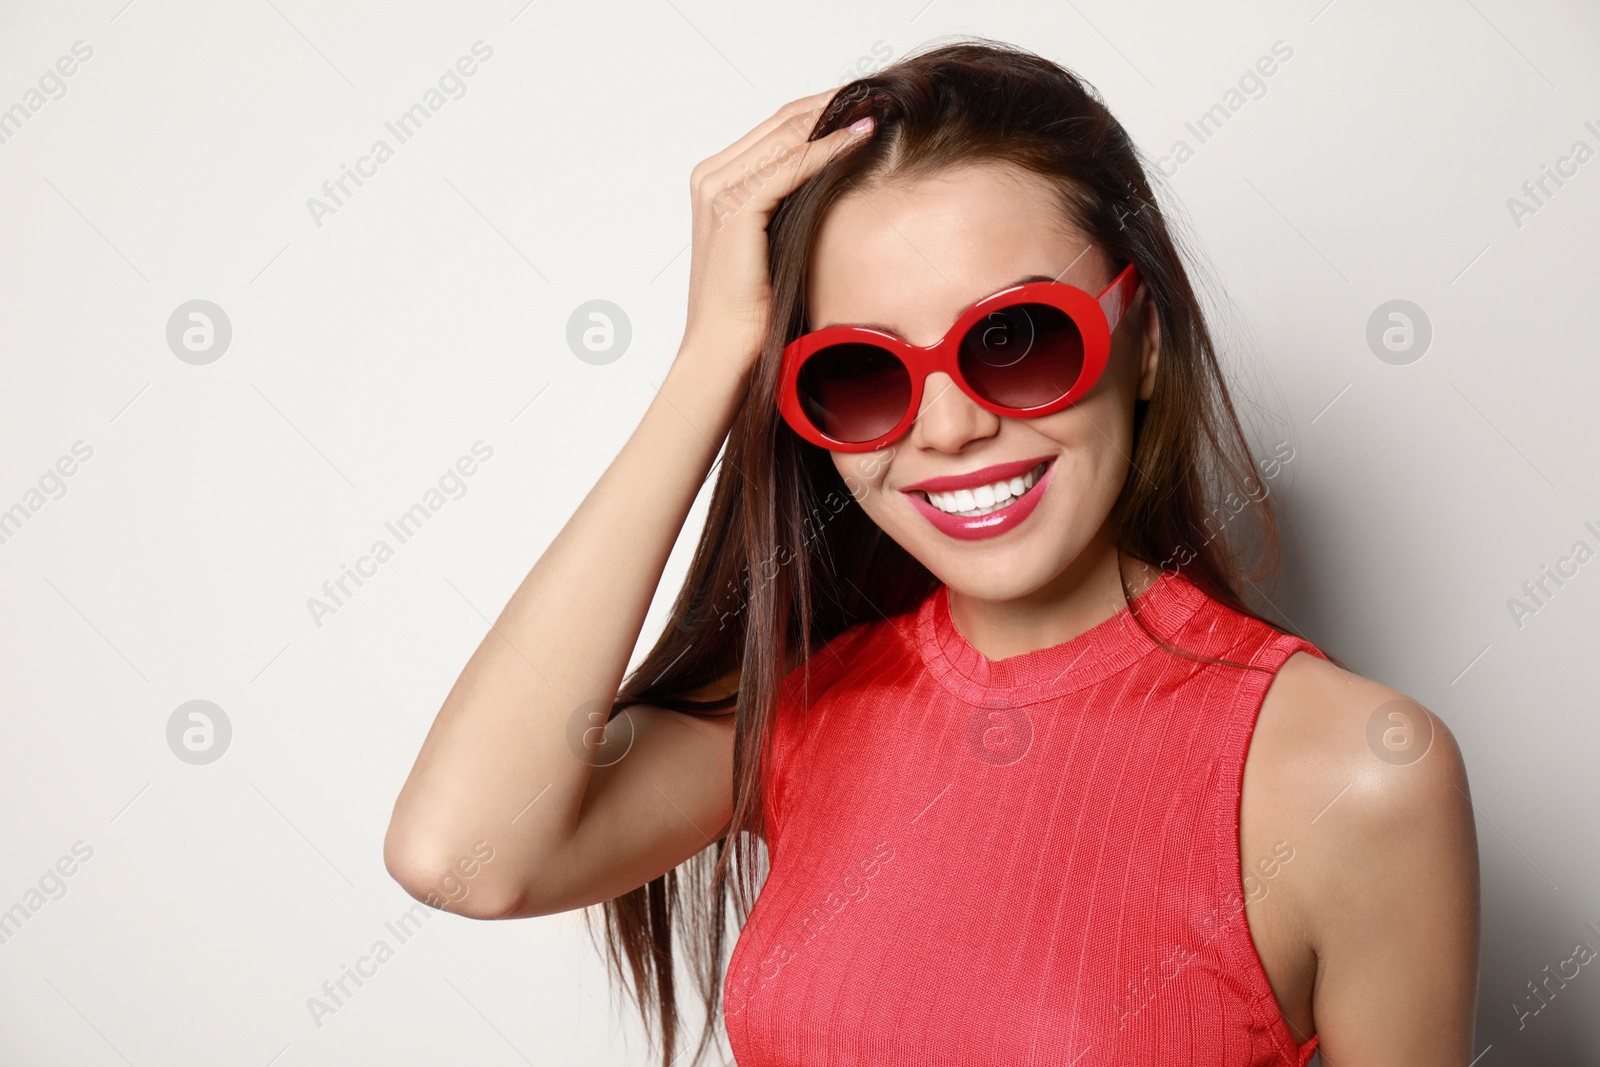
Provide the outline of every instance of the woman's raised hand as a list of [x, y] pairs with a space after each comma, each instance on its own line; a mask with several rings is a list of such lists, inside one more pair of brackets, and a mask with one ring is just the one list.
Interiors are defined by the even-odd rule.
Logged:
[[811, 143], [806, 140], [822, 111], [837, 91], [837, 87], [790, 102], [728, 147], [694, 166], [690, 180], [693, 215], [689, 301], [683, 347], [708, 358], [719, 358], [743, 375], [759, 355], [771, 307], [766, 226], [777, 203], [811, 176], [837, 152], [859, 142], [870, 131], [841, 128]]

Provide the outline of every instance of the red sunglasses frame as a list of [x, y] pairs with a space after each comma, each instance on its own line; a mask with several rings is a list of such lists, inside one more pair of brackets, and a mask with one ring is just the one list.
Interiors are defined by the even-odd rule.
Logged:
[[[926, 376], [933, 371], [944, 371], [976, 404], [995, 414], [1007, 417], [1034, 418], [1060, 411], [1082, 397], [1099, 380], [1109, 357], [1111, 336], [1137, 290], [1141, 277], [1131, 261], [1097, 297], [1074, 285], [1055, 281], [1028, 282], [995, 292], [967, 308], [939, 341], [928, 347], [914, 346], [894, 334], [868, 327], [843, 324], [807, 332], [786, 345], [780, 368], [777, 405], [784, 420], [805, 440], [832, 451], [865, 452], [881, 449], [905, 434], [919, 414]], [[1071, 390], [1056, 400], [1029, 408], [1012, 408], [989, 401], [974, 390], [959, 372], [959, 348], [968, 331], [988, 314], [1019, 303], [1044, 303], [1063, 311], [1073, 320], [1083, 339], [1083, 367]], [[911, 373], [911, 394], [904, 417], [892, 430], [866, 442], [841, 442], [828, 437], [806, 417], [797, 389], [799, 372], [805, 361], [822, 348], [841, 343], [873, 344], [891, 352]]]

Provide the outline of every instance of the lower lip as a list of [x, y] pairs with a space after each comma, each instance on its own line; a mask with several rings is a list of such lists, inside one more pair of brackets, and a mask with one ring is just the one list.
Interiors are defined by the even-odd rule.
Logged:
[[1042, 497], [1055, 467], [1055, 461], [1052, 461], [1030, 490], [1012, 503], [983, 515], [970, 517], [946, 513], [936, 508], [915, 491], [906, 493], [912, 504], [933, 526], [948, 536], [963, 540], [977, 540], [998, 536], [1018, 526], [1032, 513]]

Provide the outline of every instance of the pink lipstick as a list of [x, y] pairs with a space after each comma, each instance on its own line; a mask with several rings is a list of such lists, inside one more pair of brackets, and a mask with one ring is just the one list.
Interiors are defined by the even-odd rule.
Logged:
[[[936, 528], [946, 535], [963, 540], [974, 540], [997, 536], [1014, 528], [1030, 515], [1044, 494], [1054, 468], [1054, 455], [993, 465], [963, 474], [930, 478], [901, 489], [913, 506]], [[940, 496], [948, 511], [934, 505], [924, 493]], [[1039, 469], [1042, 464], [1043, 469], [1031, 486], [1025, 485], [1028, 473]], [[955, 512], [977, 510], [986, 506], [991, 509], [981, 514], [965, 515]], [[1001, 482], [1009, 483], [1000, 493], [992, 489]], [[1002, 495], [1010, 498], [1002, 503]]]

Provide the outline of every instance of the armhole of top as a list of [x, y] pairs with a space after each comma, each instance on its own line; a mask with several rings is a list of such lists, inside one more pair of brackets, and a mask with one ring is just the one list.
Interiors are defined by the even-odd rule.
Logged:
[[781, 834], [783, 803], [787, 772], [789, 767], [789, 749], [792, 743], [791, 733], [795, 722], [793, 704], [804, 666], [803, 662], [786, 674], [780, 683], [777, 692], [772, 728], [770, 761], [762, 770], [762, 784], [764, 815], [767, 843], [770, 854]]
[[769, 854], [781, 835], [783, 814], [794, 756], [805, 740], [806, 709], [799, 706], [809, 676], [809, 695], [815, 697], [835, 676], [835, 669], [848, 661], [850, 648], [857, 642], [868, 638], [875, 628], [872, 623], [864, 622], [846, 629], [824, 643], [785, 674], [778, 688], [774, 714], [771, 762], [764, 771], [762, 781]]
[[1325, 660], [1326, 655], [1312, 642], [1280, 631], [1260, 646], [1250, 661], [1252, 666], [1266, 668], [1269, 673], [1252, 669], [1241, 683], [1238, 710], [1231, 720], [1219, 784], [1228, 790], [1225, 803], [1219, 804], [1217, 851], [1224, 861], [1219, 889], [1232, 936], [1221, 938], [1231, 966], [1248, 987], [1253, 1012], [1275, 1041], [1286, 1063], [1302, 1067], [1310, 1062], [1320, 1043], [1315, 1032], [1301, 1042], [1283, 1015], [1251, 933], [1245, 909], [1246, 892], [1242, 872], [1242, 845], [1240, 839], [1244, 769], [1255, 728], [1268, 691], [1285, 662], [1300, 650]]

